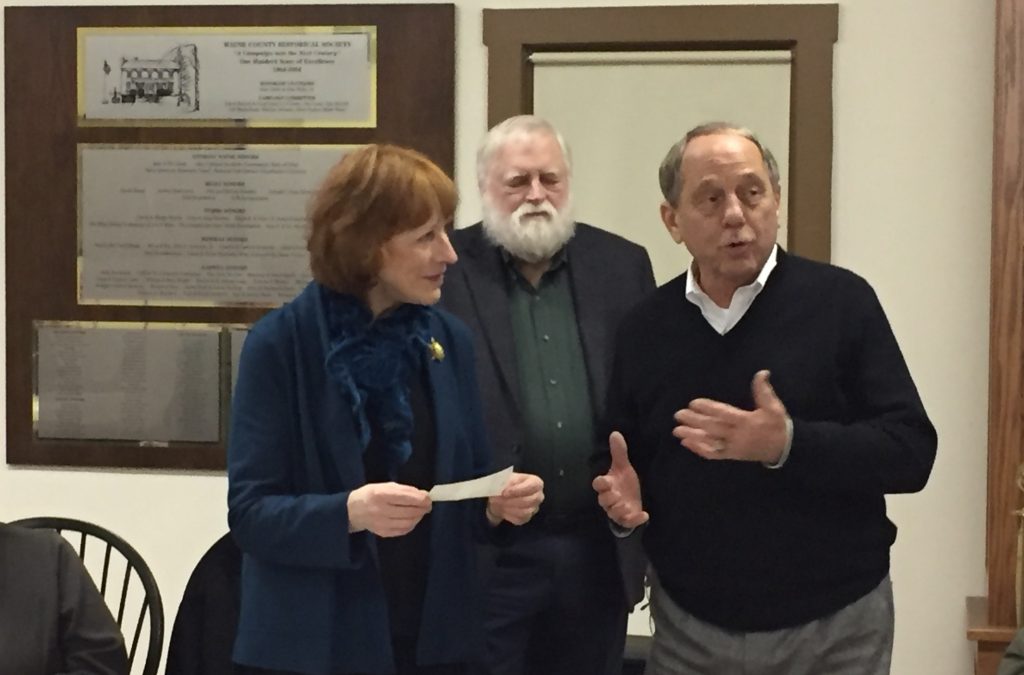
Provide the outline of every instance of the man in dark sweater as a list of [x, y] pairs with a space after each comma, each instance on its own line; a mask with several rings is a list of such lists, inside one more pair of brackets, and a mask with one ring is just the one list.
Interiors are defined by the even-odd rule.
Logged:
[[662, 218], [673, 240], [686, 245], [694, 259], [689, 271], [658, 289], [626, 317], [618, 336], [608, 406], [612, 426], [610, 470], [593, 483], [610, 518], [626, 528], [646, 523], [642, 538], [655, 572], [651, 606], [656, 628], [647, 674], [882, 675], [889, 673], [893, 633], [893, 608], [888, 556], [897, 528], [887, 519], [884, 495], [922, 490], [935, 458], [936, 437], [879, 301], [867, 282], [847, 270], [786, 254], [776, 243], [780, 189], [776, 161], [748, 130], [716, 122], [696, 128], [670, 150], [661, 167]]
[[451, 239], [460, 259], [447, 274], [441, 304], [467, 322], [474, 333], [478, 373], [485, 418], [498, 468], [511, 464], [544, 480], [545, 502], [528, 525], [507, 533], [507, 544], [492, 553], [493, 563], [484, 571], [488, 674], [493, 675], [621, 675], [627, 612], [641, 596], [645, 564], [638, 536], [615, 538], [590, 486], [593, 475], [589, 460], [604, 443], [602, 418], [615, 331], [620, 320], [655, 284], [646, 250], [609, 232], [574, 221], [571, 211], [571, 162], [562, 137], [547, 121], [534, 116], [517, 116], [491, 129], [478, 154], [478, 178], [484, 209], [483, 222], [454, 232]]

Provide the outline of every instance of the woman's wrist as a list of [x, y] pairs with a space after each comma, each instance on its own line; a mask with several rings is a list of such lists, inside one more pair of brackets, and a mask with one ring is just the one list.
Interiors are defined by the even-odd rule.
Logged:
[[503, 518], [492, 511], [491, 504], [489, 500], [486, 504], [485, 511], [485, 515], [487, 519], [491, 526], [497, 526], [502, 522]]
[[359, 514], [359, 506], [358, 502], [361, 496], [356, 489], [349, 493], [346, 502], [346, 512], [348, 523], [348, 532], [353, 534], [365, 530], [365, 526], [360, 521]]

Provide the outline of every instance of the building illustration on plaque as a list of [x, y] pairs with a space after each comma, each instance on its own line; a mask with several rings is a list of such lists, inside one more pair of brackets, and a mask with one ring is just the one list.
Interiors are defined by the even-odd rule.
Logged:
[[175, 107], [177, 113], [198, 112], [200, 108], [199, 93], [199, 65], [198, 50], [195, 44], [179, 44], [157, 58], [141, 58], [135, 55], [122, 55], [119, 65], [112, 66], [106, 59], [103, 63], [103, 104], [131, 105], [136, 106]]
[[371, 127], [376, 125], [376, 26], [204, 27], [92, 27], [78, 27], [78, 120], [82, 126], [270, 126]]

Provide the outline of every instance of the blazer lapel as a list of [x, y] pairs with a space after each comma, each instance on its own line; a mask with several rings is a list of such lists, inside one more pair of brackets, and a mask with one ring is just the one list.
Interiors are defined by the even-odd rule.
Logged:
[[434, 478], [438, 484], [452, 482], [454, 465], [453, 461], [454, 443], [452, 433], [456, 426], [455, 411], [451, 404], [453, 393], [456, 389], [449, 369], [443, 363], [427, 357], [426, 365], [435, 418], [436, 449]]
[[[465, 457], [459, 457], [460, 449], [467, 440], [463, 431], [472, 421], [464, 418], [464, 410], [460, 396], [459, 379], [451, 359], [443, 357], [439, 359], [425, 354], [423, 358], [426, 370], [430, 396], [432, 400], [435, 425], [436, 448], [434, 477], [437, 484], [446, 483], [466, 479]], [[431, 317], [431, 326], [432, 336], [440, 341], [444, 348], [454, 348], [449, 343], [450, 334], [436, 314]]]
[[603, 416], [606, 389], [607, 365], [603, 357], [607, 352], [609, 338], [606, 327], [607, 322], [602, 309], [603, 299], [614, 295], [614, 289], [605, 288], [609, 272], [598, 265], [596, 257], [573, 253], [581, 247], [579, 240], [585, 232], [581, 231], [567, 244], [568, 264], [578, 327], [587, 370], [594, 409], [599, 419]]
[[464, 266], [462, 273], [466, 275], [466, 285], [480, 321], [490, 354], [477, 354], [477, 359], [490, 358], [499, 374], [505, 383], [517, 410], [519, 406], [519, 385], [514, 357], [515, 347], [511, 322], [507, 286], [507, 271], [497, 249], [486, 244], [481, 237], [469, 248], [459, 264]]

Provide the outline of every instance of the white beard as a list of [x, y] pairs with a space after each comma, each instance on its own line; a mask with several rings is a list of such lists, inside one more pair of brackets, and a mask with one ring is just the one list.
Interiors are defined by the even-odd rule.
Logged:
[[491, 242], [503, 248], [516, 258], [528, 263], [535, 263], [552, 257], [574, 236], [575, 222], [572, 215], [572, 201], [570, 197], [560, 212], [547, 200], [538, 206], [525, 202], [509, 215], [502, 214], [486, 193], [482, 197], [482, 220], [484, 233]]

